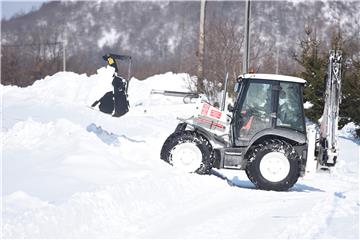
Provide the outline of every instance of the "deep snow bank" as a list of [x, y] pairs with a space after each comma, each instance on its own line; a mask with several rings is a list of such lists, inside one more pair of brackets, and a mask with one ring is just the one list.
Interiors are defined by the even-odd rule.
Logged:
[[80, 75], [72, 72], [61, 72], [57, 73], [52, 76], [48, 76], [41, 80], [34, 82], [34, 84], [26, 88], [21, 88], [14, 86], [1, 86], [3, 94], [3, 98], [6, 99], [9, 97], [20, 97], [24, 94], [23, 98], [27, 97], [30, 101], [35, 99], [43, 102], [44, 103], [51, 103], [58, 102], [63, 103], [86, 104], [92, 102], [106, 92], [111, 90], [111, 86], [112, 76], [114, 71], [113, 68], [104, 68], [97, 69], [97, 73], [89, 77], [84, 74]]
[[[0, 85], [3, 98], [16, 97], [25, 97], [29, 100], [35, 99], [40, 100], [45, 104], [50, 102], [54, 102], [79, 105], [90, 105], [96, 100], [103, 96], [106, 92], [114, 90], [111, 84], [114, 69], [110, 67], [104, 67], [97, 70], [97, 74], [92, 75], [88, 77], [84, 74], [78, 74], [70, 72], [59, 72], [52, 76], [48, 76], [41, 80], [37, 81], [32, 85], [26, 88], [21, 88], [14, 86], [6, 86]], [[188, 92], [194, 89], [194, 83], [190, 76], [184, 73], [180, 74], [169, 73], [157, 75], [150, 77], [145, 80], [139, 80], [133, 77], [130, 81], [128, 92], [130, 104], [134, 106], [148, 102], [152, 89], [160, 90], [164, 90]], [[177, 98], [170, 98], [153, 96], [153, 98], [162, 100], [160, 104], [177, 102]]]
[[[192, 107], [181, 103], [175, 112], [170, 100], [176, 104], [180, 100], [158, 96], [156, 105], [147, 101], [152, 89], [160, 89], [186, 91], [190, 77], [186, 74], [175, 74], [169, 73], [162, 75], [154, 76], [142, 81], [132, 78], [129, 87], [129, 95], [138, 102], [147, 103], [147, 109], [155, 108], [162, 109], [152, 116], [151, 111], [144, 112], [144, 106], [132, 107], [128, 114], [119, 119], [87, 107], [106, 92], [112, 90], [111, 84], [113, 72], [113, 68], [100, 68], [98, 73], [89, 77], [67, 72], [61, 72], [37, 82], [32, 86], [25, 88], [20, 88], [12, 86], [2, 86], [2, 97], [5, 101], [2, 109], [3, 119], [2, 139], [3, 143], [3, 155], [4, 163], [2, 176], [7, 182], [3, 190], [3, 196], [19, 190], [50, 202], [60, 202], [78, 191], [87, 191], [99, 185], [119, 183], [127, 177], [132, 178], [143, 175], [149, 168], [163, 164], [158, 158], [161, 146], [165, 139], [176, 125], [176, 116], [187, 113]], [[168, 106], [159, 105], [162, 102]]]

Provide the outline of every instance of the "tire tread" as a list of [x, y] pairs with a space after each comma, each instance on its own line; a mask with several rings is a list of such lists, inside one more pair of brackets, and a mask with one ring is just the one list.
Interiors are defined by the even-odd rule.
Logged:
[[[272, 139], [270, 140], [265, 140], [264, 142], [257, 145], [252, 148], [248, 156], [248, 163], [245, 171], [249, 179], [257, 188], [265, 190], [285, 191], [292, 187], [297, 181], [300, 176], [301, 166], [301, 161], [299, 156], [292, 145], [286, 141], [278, 139]], [[259, 153], [273, 151], [282, 152], [286, 155], [294, 169], [290, 170], [290, 174], [283, 180], [279, 182], [275, 183], [269, 182], [264, 179], [261, 175], [259, 170], [257, 167], [259, 164], [257, 157]]]

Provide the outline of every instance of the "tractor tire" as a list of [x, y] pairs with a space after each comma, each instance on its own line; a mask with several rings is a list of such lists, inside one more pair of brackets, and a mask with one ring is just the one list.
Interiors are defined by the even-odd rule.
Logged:
[[182, 131], [178, 132], [175, 132], [169, 136], [163, 145], [160, 155], [161, 159], [173, 166], [186, 172], [202, 174], [209, 174], [212, 167], [213, 155], [213, 150], [211, 145], [208, 140], [203, 137], [195, 132], [191, 131]]
[[248, 163], [246, 169], [246, 173], [251, 182], [258, 188], [264, 190], [285, 191], [292, 187], [297, 181], [300, 175], [301, 166], [300, 161], [300, 157], [291, 144], [290, 144], [285, 141], [274, 139], [276, 140], [266, 141], [253, 147], [248, 156]]

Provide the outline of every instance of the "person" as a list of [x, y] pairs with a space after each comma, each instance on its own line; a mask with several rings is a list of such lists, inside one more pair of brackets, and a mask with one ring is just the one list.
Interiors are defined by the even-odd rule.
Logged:
[[112, 114], [114, 110], [114, 96], [112, 91], [108, 91], [110, 92], [105, 93], [103, 97], [102, 97], [98, 100], [94, 102], [91, 106], [91, 107], [95, 107], [96, 106], [100, 103], [99, 108], [100, 111], [108, 114]]
[[115, 73], [117, 74], [118, 72], [118, 68], [116, 62], [113, 57], [109, 54], [105, 54], [103, 57], [104, 60], [107, 61], [107, 64], [115, 69]]
[[283, 90], [280, 91], [279, 96], [278, 116], [277, 121], [277, 125], [282, 126], [291, 127], [293, 123], [294, 116], [294, 112], [291, 108], [292, 104], [291, 103], [291, 96], [288, 96], [290, 95], [286, 93], [287, 91], [289, 94], [289, 87], [286, 91], [286, 92]]
[[118, 75], [118, 69], [117, 64], [115, 60], [115, 58], [120, 56], [116, 55], [114, 56], [110, 54], [107, 54], [103, 56], [103, 58], [106, 62], [107, 60], [107, 64], [115, 69], [115, 74], [114, 72], [112, 84], [114, 88], [113, 94], [114, 98], [114, 112], [113, 117], [119, 117], [123, 115], [129, 111], [129, 104], [127, 99], [126, 90], [126, 84], [127, 84], [125, 79]]
[[126, 82], [122, 77], [116, 76], [113, 79], [112, 84], [114, 88], [114, 101], [115, 99], [114, 106], [115, 111], [114, 114], [111, 116], [115, 117], [119, 117], [123, 115], [129, 111], [129, 105], [126, 94]]

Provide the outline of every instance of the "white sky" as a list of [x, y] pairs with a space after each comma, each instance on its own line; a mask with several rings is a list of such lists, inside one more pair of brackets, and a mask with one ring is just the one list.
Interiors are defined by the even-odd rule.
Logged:
[[6, 18], [4, 19], [8, 19], [13, 16], [17, 13], [26, 13], [32, 10], [33, 9], [38, 9], [41, 5], [42, 3], [48, 1], [46, 0], [1, 0], [1, 19]]

